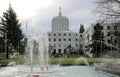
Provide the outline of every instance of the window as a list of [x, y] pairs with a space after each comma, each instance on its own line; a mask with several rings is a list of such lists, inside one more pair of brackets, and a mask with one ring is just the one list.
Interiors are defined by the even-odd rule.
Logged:
[[111, 47], [108, 47], [108, 50], [111, 50]]
[[71, 34], [68, 35], [71, 36]]
[[78, 35], [77, 33], [76, 36]]
[[64, 40], [65, 41], [66, 41], [65, 37]]
[[70, 41], [71, 41], [70, 37], [69, 40]]
[[76, 48], [78, 45], [79, 44], [76, 44]]
[[111, 41], [109, 40], [106, 42], [111, 43]]
[[101, 26], [101, 30], [105, 29], [104, 28], [104, 26]]
[[101, 36], [102, 37], [104, 37], [104, 33], [102, 31]]
[[55, 48], [53, 54], [57, 53], [56, 52], [56, 49]]
[[107, 36], [110, 36], [110, 32], [109, 33], [108, 31]]
[[114, 30], [117, 30], [117, 26], [114, 26]]
[[117, 42], [116, 38], [114, 41], [115, 45]]
[[48, 35], [51, 36], [51, 34]]
[[118, 36], [118, 32], [116, 30], [114, 33], [115, 36]]
[[66, 34], [63, 35], [66, 36]]
[[58, 35], [61, 36], [61, 34]]
[[56, 34], [53, 35], [56, 36]]
[[60, 37], [59, 40], [60, 41], [61, 41]]
[[50, 41], [51, 41], [50, 37], [49, 40]]
[[79, 46], [82, 48], [82, 45]]
[[58, 53], [61, 54], [61, 49], [58, 49]]
[[64, 54], [66, 54], [67, 53], [65, 48], [64, 50]]
[[107, 29], [110, 30], [110, 26], [107, 26]]
[[54, 40], [55, 41], [56, 41], [55, 37]]
[[76, 40], [77, 41], [78, 41], [77, 37]]
[[79, 36], [82, 37], [82, 35]]

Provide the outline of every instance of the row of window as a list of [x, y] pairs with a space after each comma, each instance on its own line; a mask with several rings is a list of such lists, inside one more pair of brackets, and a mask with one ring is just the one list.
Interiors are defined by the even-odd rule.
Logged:
[[108, 39], [107, 42], [110, 43], [115, 43], [116, 45], [117, 41], [116, 39], [114, 40], [112, 40]]
[[[59, 44], [58, 43], [58, 47], [62, 47], [63, 45]], [[80, 46], [76, 43], [76, 45], [75, 43], [76, 47]], [[64, 44], [64, 47], [68, 46], [65, 44]], [[56, 47], [56, 44], [54, 44], [54, 47]], [[71, 45], [70, 43], [69, 45]]]
[[[112, 29], [117, 30], [117, 26], [107, 26], [107, 30], [111, 30]], [[103, 28], [105, 26], [102, 26], [102, 30]]]
[[[117, 36], [118, 34], [118, 32], [114, 32], [114, 33], [109, 32], [108, 31], [107, 36], [112, 36], [110, 35]], [[101, 36], [104, 36], [104, 33], [102, 31]]]
[[117, 26], [107, 26], [108, 31], [109, 30], [113, 27], [115, 31], [116, 29], [117, 31]]
[[110, 35], [117, 36], [118, 34], [118, 32], [114, 32], [114, 33], [109, 32], [108, 31], [107, 36], [112, 36]]
[[[54, 37], [53, 41], [57, 41], [56, 37], [55, 39]], [[60, 39], [59, 37], [58, 41], [62, 41], [61, 37]], [[66, 37], [65, 39], [64, 37], [63, 41], [67, 41]], [[70, 39], [69, 37], [68, 41], [72, 41], [71, 37]], [[49, 37], [49, 41], [52, 41], [51, 37], [50, 39]], [[78, 39], [75, 40], [78, 41]]]
[[[65, 33], [64, 32], [63, 36], [66, 36], [67, 34]], [[62, 34], [59, 33], [58, 36], [61, 36]], [[53, 34], [53, 36], [56, 36], [58, 34]], [[50, 36], [52, 36], [52, 34], [47, 34]], [[68, 34], [70, 36], [72, 35], [70, 34]], [[75, 35], [78, 36], [78, 34]]]

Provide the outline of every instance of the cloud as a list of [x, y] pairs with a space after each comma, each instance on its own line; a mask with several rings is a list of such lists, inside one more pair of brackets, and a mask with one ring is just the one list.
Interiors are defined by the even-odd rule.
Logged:
[[53, 0], [35, 0], [37, 1], [31, 0], [11, 0], [11, 3], [14, 8], [18, 14], [21, 19], [24, 19], [33, 17], [37, 14], [37, 10], [46, 8], [47, 7], [48, 7], [53, 4]]
[[80, 18], [84, 19], [83, 18], [89, 19], [87, 18], [92, 18], [91, 11], [88, 9], [80, 9], [78, 10], [77, 10], [73, 12], [69, 13], [69, 15], [67, 15], [71, 18], [76, 19], [82, 19]]
[[[79, 31], [80, 24], [84, 24], [86, 28], [87, 27], [92, 23], [98, 18], [93, 15], [92, 16], [91, 9], [93, 9], [94, 5], [91, 1], [92, 0], [35, 0], [37, 1], [33, 0], [10, 0], [10, 1], [12, 5], [12, 6], [17, 14], [18, 18], [19, 18], [22, 25], [23, 32], [26, 33], [26, 23], [28, 24], [28, 28], [29, 30], [33, 29], [35, 31], [33, 32], [34, 36], [40, 35], [38, 34], [41, 32], [51, 31], [52, 27], [51, 26], [51, 21], [53, 17], [58, 16], [58, 7], [61, 6], [62, 8], [62, 12], [63, 16], [64, 16], [68, 17], [70, 22], [68, 23], [70, 23], [69, 27], [70, 25], [70, 30], [77, 32]], [[7, 0], [0, 0], [0, 8], [1, 6], [0, 13], [0, 17], [2, 13], [5, 9], [8, 9], [9, 3], [9, 1]]]
[[50, 31], [52, 27], [51, 26], [51, 21], [52, 17], [57, 16], [58, 14], [58, 8], [61, 4], [62, 8], [62, 12], [63, 16], [67, 16], [69, 18], [70, 22], [70, 30], [78, 32], [79, 30], [79, 24], [81, 23], [85, 25], [85, 27], [89, 26], [85, 24], [90, 24], [92, 20], [92, 22], [93, 22], [95, 18], [93, 16], [91, 13], [91, 10], [89, 9], [92, 9], [87, 7], [90, 5], [87, 5], [91, 3], [90, 2], [75, 0], [56, 0], [54, 4], [45, 9], [39, 10], [38, 9], [38, 13], [35, 17], [35, 21], [37, 21], [33, 24], [36, 24], [37, 27], [35, 28], [41, 27], [43, 28], [44, 26], [44, 30], [46, 27], [46, 30]]

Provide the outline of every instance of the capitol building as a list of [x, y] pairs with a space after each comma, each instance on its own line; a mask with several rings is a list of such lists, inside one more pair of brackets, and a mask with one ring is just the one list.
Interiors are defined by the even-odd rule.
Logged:
[[61, 7], [59, 7], [59, 12], [58, 16], [52, 18], [52, 31], [48, 32], [49, 44], [50, 47], [48, 48], [51, 50], [49, 50], [51, 54], [58, 56], [64, 56], [66, 53], [66, 55], [72, 52], [73, 54], [73, 52], [76, 53], [78, 51], [79, 45], [80, 40], [78, 39], [80, 38], [79, 33], [74, 32], [69, 30], [69, 19], [67, 17], [63, 16], [62, 15]]

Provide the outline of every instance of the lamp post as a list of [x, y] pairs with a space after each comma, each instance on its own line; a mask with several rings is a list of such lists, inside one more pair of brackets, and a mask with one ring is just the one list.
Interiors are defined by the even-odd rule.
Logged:
[[5, 42], [4, 48], [6, 55], [5, 54], [6, 58], [9, 58], [7, 47], [7, 34], [5, 32], [4, 40], [4, 44]]
[[114, 32], [112, 28], [111, 29], [111, 35], [110, 33], [111, 37], [111, 55], [112, 57], [113, 45], [113, 40]]
[[101, 49], [100, 55], [102, 55], [102, 51], [103, 53], [102, 48], [102, 31], [100, 34], [100, 51]]
[[20, 53], [19, 48], [19, 42], [18, 45], [18, 53]]
[[1, 46], [1, 51], [0, 52], [3, 53], [2, 50], [2, 43], [1, 45], [0, 48]]

